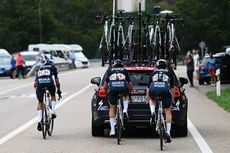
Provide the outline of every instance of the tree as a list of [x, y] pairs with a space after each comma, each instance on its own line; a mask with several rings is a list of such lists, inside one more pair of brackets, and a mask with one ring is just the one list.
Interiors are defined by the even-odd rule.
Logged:
[[177, 0], [176, 8], [176, 12], [181, 15], [184, 19], [184, 26], [176, 30], [179, 32], [179, 36], [182, 48], [186, 49], [198, 48], [198, 44], [201, 40], [205, 41], [209, 49], [210, 50], [215, 52], [221, 50], [223, 46], [229, 44], [230, 30], [230, 15], [227, 8], [230, 8], [230, 2], [227, 0], [223, 0], [219, 1], [213, 0], [205, 1], [207, 0]]

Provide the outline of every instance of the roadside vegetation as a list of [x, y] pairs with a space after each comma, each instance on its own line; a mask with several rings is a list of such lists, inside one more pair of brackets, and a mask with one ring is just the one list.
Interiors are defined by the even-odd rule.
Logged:
[[208, 97], [216, 102], [227, 111], [230, 112], [230, 88], [229, 88], [227, 89], [226, 89], [221, 92], [221, 96], [217, 96], [216, 93], [216, 91], [212, 91], [207, 93], [207, 95]]

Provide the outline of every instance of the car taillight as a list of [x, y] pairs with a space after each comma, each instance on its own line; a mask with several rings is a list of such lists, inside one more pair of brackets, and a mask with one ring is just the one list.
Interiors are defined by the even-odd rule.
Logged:
[[180, 91], [178, 87], [174, 87], [174, 93], [176, 98], [177, 96], [177, 98], [181, 96], [181, 95]]
[[138, 90], [133, 89], [131, 92], [131, 94], [138, 94]]
[[107, 93], [104, 88], [105, 87], [100, 87], [98, 93], [99, 98], [100, 97], [104, 97], [102, 98], [107, 97]]
[[204, 69], [208, 68], [208, 66], [199, 66], [199, 69]]

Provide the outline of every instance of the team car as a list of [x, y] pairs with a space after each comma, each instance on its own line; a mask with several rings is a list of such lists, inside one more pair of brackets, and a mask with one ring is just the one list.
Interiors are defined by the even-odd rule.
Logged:
[[[157, 68], [153, 66], [125, 66], [124, 68], [128, 71], [133, 87], [132, 91], [130, 95], [130, 101], [129, 105], [128, 110], [129, 119], [126, 124], [126, 127], [134, 128], [141, 127], [151, 128], [150, 121], [151, 114], [150, 113], [150, 109], [146, 97], [146, 90], [148, 85], [150, 73], [157, 69]], [[92, 120], [91, 124], [92, 136], [104, 136], [104, 129], [110, 128], [109, 123], [109, 106], [107, 98], [107, 93], [103, 87], [109, 68], [109, 66], [103, 77], [95, 77], [91, 79], [91, 83], [97, 85], [97, 89], [96, 89], [91, 101]], [[176, 93], [175, 102], [173, 105], [172, 110], [173, 119], [171, 132], [172, 136], [184, 137], [187, 136], [188, 129], [187, 128], [187, 120], [188, 100], [186, 96], [184, 90], [183, 85], [188, 83], [188, 79], [181, 77], [179, 79], [171, 68], [174, 77], [175, 83], [175, 95]]]

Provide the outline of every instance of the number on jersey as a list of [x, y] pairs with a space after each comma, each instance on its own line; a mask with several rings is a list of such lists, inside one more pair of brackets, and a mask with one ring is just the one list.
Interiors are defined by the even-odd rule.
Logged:
[[40, 77], [45, 76], [50, 76], [50, 70], [46, 70], [48, 69], [44, 70], [39, 70], [37, 74], [39, 78]]

